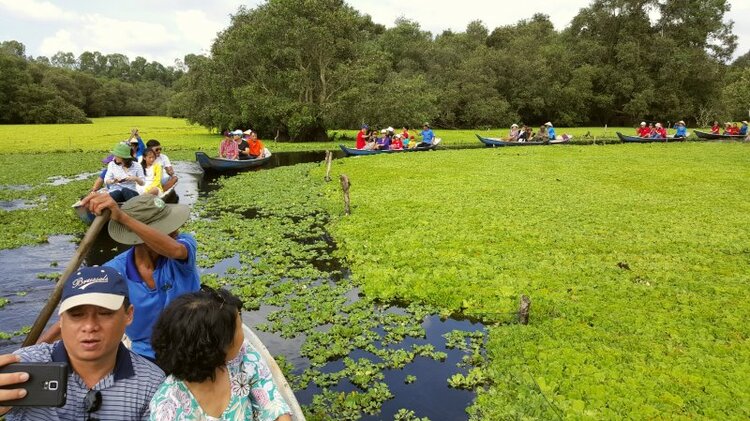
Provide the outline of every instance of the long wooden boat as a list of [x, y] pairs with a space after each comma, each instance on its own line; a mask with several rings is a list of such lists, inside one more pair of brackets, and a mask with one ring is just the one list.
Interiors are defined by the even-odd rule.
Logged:
[[[85, 206], [81, 206], [81, 202], [80, 200], [71, 206], [78, 218], [87, 225], [91, 225], [96, 215], [92, 214]], [[179, 197], [174, 189], [174, 185], [173, 187], [162, 193], [158, 196], [163, 199], [165, 203], [175, 204], [179, 202]]]
[[363, 149], [349, 148], [342, 144], [339, 145], [346, 156], [363, 156], [367, 155], [388, 154], [397, 153], [416, 152], [420, 152], [432, 150], [436, 150], [437, 144], [434, 144], [429, 147], [422, 147], [394, 150], [367, 150]]
[[488, 147], [520, 146], [552, 145], [559, 144], [563, 144], [568, 143], [571, 139], [558, 139], [550, 141], [529, 141], [523, 142], [507, 141], [499, 139], [483, 137], [477, 134], [476, 133], [477, 138], [484, 144]]
[[245, 339], [261, 356], [266, 363], [270, 370], [275, 384], [277, 388], [291, 409], [292, 415], [292, 419], [298, 421], [304, 421], [305, 417], [291, 387], [288, 383], [282, 371], [269, 351], [257, 336], [247, 325], [243, 324], [243, 331]]
[[694, 131], [695, 135], [701, 139], [714, 140], [743, 140], [748, 136], [744, 135], [731, 135], [717, 134], [695, 130]]
[[644, 143], [667, 142], [681, 142], [687, 140], [683, 136], [682, 138], [668, 137], [666, 139], [662, 138], [644, 138], [636, 136], [630, 136], [617, 132], [617, 134], [621, 141], [627, 143]]
[[211, 158], [203, 152], [197, 151], [195, 154], [196, 160], [204, 170], [217, 172], [241, 170], [260, 166], [268, 162], [271, 157], [270, 153], [262, 158], [243, 160], [233, 160], [221, 158]]

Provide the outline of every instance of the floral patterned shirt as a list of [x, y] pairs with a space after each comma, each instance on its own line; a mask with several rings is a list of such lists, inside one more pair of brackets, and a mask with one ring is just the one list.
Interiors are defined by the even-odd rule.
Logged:
[[[284, 414], [291, 414], [289, 407], [281, 395], [273, 381], [270, 370], [259, 354], [249, 343], [245, 342], [236, 358], [227, 363], [231, 385], [231, 394], [229, 404], [219, 419], [229, 421], [274, 420]], [[208, 421], [218, 419], [206, 415], [184, 382], [169, 375], [157, 390], [150, 403], [151, 420], [165, 421], [180, 420], [193, 420]]]

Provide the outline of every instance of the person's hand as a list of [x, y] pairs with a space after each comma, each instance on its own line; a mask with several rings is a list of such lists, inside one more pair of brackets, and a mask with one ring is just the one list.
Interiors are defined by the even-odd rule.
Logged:
[[111, 219], [118, 220], [122, 213], [118, 205], [108, 193], [105, 192], [95, 193], [90, 194], [81, 201], [81, 205], [86, 207], [90, 211], [96, 215], [100, 215], [104, 209], [109, 209], [111, 213]]
[[[22, 372], [18, 372], [16, 373], [12, 373], [0, 374], [0, 386], [7, 386], [26, 382], [29, 378], [28, 373]], [[20, 388], [14, 389], [0, 389], [0, 401], [13, 400], [23, 398], [27, 393], [26, 389]], [[18, 356], [11, 354], [7, 354], [3, 355], [0, 355], [0, 368], [12, 363], [20, 362], [20, 358]], [[12, 407], [0, 407], [0, 416], [1, 416], [8, 412]]]

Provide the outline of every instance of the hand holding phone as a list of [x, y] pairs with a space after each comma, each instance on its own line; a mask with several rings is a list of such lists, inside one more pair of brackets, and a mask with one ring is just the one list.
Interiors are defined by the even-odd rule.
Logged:
[[49, 362], [45, 363], [20, 363], [15, 355], [2, 355], [0, 359], [0, 409], [0, 414], [7, 412], [7, 408], [1, 407], [18, 406], [53, 406], [60, 407], [65, 405], [67, 393], [68, 367], [66, 363]]

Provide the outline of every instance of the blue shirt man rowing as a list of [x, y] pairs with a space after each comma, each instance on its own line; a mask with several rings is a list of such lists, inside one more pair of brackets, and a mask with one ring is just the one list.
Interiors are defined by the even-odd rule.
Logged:
[[[179, 229], [190, 217], [190, 208], [185, 205], [165, 204], [163, 200], [152, 195], [139, 195], [127, 201], [121, 207], [107, 194], [93, 193], [82, 200], [82, 205], [97, 215], [105, 209], [110, 209], [109, 235], [114, 241], [134, 246], [104, 264], [120, 272], [126, 280], [131, 301], [136, 308], [132, 323], [127, 327], [126, 332], [131, 341], [133, 351], [152, 360], [156, 358], [150, 342], [153, 326], [161, 312], [172, 300], [185, 293], [198, 291], [200, 287], [199, 271], [196, 264], [197, 248], [196, 240], [189, 234], [179, 233]], [[59, 332], [59, 324], [44, 335], [43, 341], [48, 342]]]
[[431, 129], [429, 123], [424, 123], [423, 130], [419, 133], [422, 138], [421, 144], [417, 145], [417, 148], [422, 148], [431, 147], [433, 143], [435, 137], [434, 133]]

